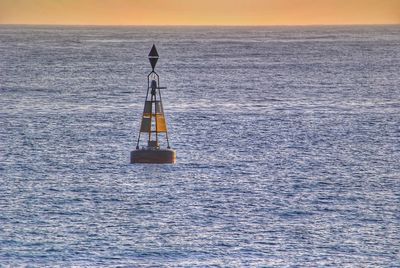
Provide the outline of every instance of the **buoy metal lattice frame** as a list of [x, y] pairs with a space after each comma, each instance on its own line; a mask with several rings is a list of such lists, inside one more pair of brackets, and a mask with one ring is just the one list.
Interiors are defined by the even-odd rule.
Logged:
[[[164, 112], [161, 91], [167, 87], [160, 87], [160, 77], [154, 70], [159, 57], [155, 45], [153, 45], [149, 55], [149, 60], [152, 67], [152, 71], [148, 75], [147, 91], [139, 133], [135, 150], [131, 152], [131, 163], [169, 163], [171, 164], [176, 162], [176, 152], [170, 148], [166, 118]], [[159, 134], [165, 133], [165, 136], [167, 144], [167, 149], [161, 149], [159, 143]], [[148, 146], [140, 148], [141, 134], [146, 132], [148, 136], [147, 145]]]
[[166, 89], [166, 87], [159, 87], [160, 81], [159, 76], [154, 70], [147, 75], [148, 82], [147, 91], [146, 95], [145, 104], [143, 112], [142, 121], [139, 133], [137, 142], [136, 149], [139, 149], [139, 146], [142, 132], [148, 133], [148, 146], [151, 147], [152, 141], [152, 135], [154, 132], [156, 138], [155, 143], [158, 148], [159, 142], [159, 133], [165, 133], [167, 144], [167, 148], [170, 149], [166, 119], [163, 107], [162, 97], [161, 93], [161, 89]]

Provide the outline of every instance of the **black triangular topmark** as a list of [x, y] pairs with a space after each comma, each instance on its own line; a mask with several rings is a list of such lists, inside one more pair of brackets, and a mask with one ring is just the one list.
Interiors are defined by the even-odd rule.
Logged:
[[159, 56], [155, 45], [153, 44], [152, 48], [149, 54], [149, 57], [154, 57], [158, 58]]

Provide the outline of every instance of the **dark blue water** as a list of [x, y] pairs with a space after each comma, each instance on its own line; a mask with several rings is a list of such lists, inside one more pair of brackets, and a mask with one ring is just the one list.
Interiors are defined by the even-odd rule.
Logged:
[[[219, 267], [400, 267], [400, 26], [226, 28], [40, 27], [0, 26], [0, 266], [40, 266], [133, 267], [138, 266]], [[129, 165], [129, 154], [135, 147], [150, 66], [146, 57], [154, 42], [158, 47], [160, 58], [157, 69], [161, 77], [161, 85], [169, 87], [163, 93], [164, 107], [169, 125], [171, 144], [178, 154], [176, 165]]]

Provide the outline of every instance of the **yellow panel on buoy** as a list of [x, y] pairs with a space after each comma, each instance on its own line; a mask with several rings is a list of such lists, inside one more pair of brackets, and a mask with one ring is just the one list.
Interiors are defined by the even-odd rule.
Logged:
[[151, 118], [143, 117], [142, 120], [141, 125], [140, 132], [151, 132]]
[[157, 116], [156, 119], [157, 125], [156, 123], [157, 127], [157, 132], [167, 132], [167, 128], [166, 121], [164, 116]]

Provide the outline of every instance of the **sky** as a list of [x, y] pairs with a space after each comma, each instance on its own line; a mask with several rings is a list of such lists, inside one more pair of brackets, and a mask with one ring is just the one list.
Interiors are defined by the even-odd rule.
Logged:
[[400, 24], [400, 0], [0, 0], [0, 24], [41, 24], [82, 25], [323, 25], [346, 24]]

